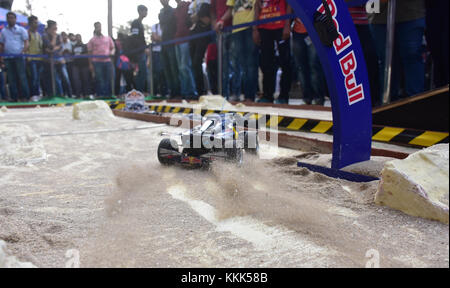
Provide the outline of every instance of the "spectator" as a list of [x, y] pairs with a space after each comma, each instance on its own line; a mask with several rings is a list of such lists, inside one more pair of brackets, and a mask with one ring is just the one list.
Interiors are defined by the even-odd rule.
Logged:
[[298, 73], [300, 82], [303, 89], [303, 98], [306, 104], [310, 105], [314, 103], [323, 106], [325, 102], [325, 92], [323, 88], [325, 81], [320, 61], [316, 50], [312, 42], [304, 25], [297, 17], [293, 26], [293, 51], [295, 66], [294, 73]]
[[[42, 58], [28, 58], [28, 66], [30, 73], [30, 84], [31, 92], [32, 98], [31, 96], [32, 101], [38, 101], [41, 95], [40, 86], [41, 74], [43, 70], [43, 65]], [[35, 16], [30, 16], [28, 19], [28, 24], [29, 28], [28, 32], [29, 38], [29, 48], [27, 53], [31, 55], [43, 55], [43, 42], [42, 37], [38, 31], [37, 31], [39, 23], [38, 22], [38, 18]]]
[[[89, 62], [88, 58], [80, 58], [82, 57], [73, 59], [72, 67], [73, 85], [74, 90], [74, 94], [77, 98], [81, 99], [86, 98], [90, 95], [89, 87], [90, 87]], [[75, 37], [76, 40], [73, 46], [73, 53], [75, 57], [80, 56], [88, 56], [88, 50], [87, 45], [83, 43], [81, 35], [77, 34]]]
[[[48, 54], [51, 58], [49, 60], [48, 65], [46, 65], [45, 73], [48, 80], [47, 86], [50, 91], [47, 95], [50, 96], [51, 94], [53, 97], [55, 92], [57, 96], [64, 96], [64, 90], [68, 92], [67, 96], [71, 98], [72, 96], [72, 90], [66, 64], [64, 59], [62, 55], [63, 50], [62, 45], [63, 44], [61, 36], [57, 34], [57, 22], [50, 20], [47, 23], [47, 27], [46, 32], [43, 37], [43, 44], [44, 52]], [[54, 72], [55, 85], [56, 91], [53, 91], [53, 87], [51, 73], [51, 63], [54, 59], [55, 74]]]
[[[192, 61], [192, 67], [198, 95], [206, 95], [207, 93], [205, 88], [202, 64], [205, 57], [205, 53], [208, 46], [211, 42], [211, 37], [207, 36], [205, 37], [199, 38], [191, 40], [190, 45], [190, 53]], [[211, 9], [210, 0], [194, 0], [189, 7], [188, 13], [192, 22], [191, 35], [207, 32], [211, 30]]]
[[449, 32], [449, 19], [448, 15], [449, 7], [449, 1], [435, 1], [426, 1], [427, 17], [427, 25], [426, 33], [428, 45], [431, 52], [431, 56], [433, 60], [434, 72], [433, 70], [434, 86], [437, 87], [441, 87], [449, 84], [449, 40], [448, 36]]
[[70, 33], [68, 34], [69, 40], [70, 41], [72, 46], [76, 46], [75, 45], [77, 42], [76, 35], [72, 33]]
[[[12, 12], [7, 12], [7, 18], [8, 26], [3, 29], [0, 38], [0, 53], [10, 54], [15, 55], [24, 54], [24, 52], [28, 50], [29, 40], [27, 31], [23, 28], [15, 24], [17, 19], [16, 14]], [[22, 100], [28, 100], [29, 96], [29, 90], [26, 72], [25, 59], [21, 57], [5, 57], [5, 59], [0, 59], [1, 63], [4, 61], [7, 72], [7, 76], [9, 84], [9, 90], [11, 99], [17, 102], [19, 99], [19, 89], [20, 89]]]
[[146, 91], [147, 69], [147, 52], [148, 54], [147, 46], [145, 38], [145, 34], [144, 27], [142, 23], [143, 19], [147, 17], [148, 11], [147, 7], [143, 5], [139, 5], [138, 8], [139, 17], [132, 22], [131, 28], [130, 45], [133, 49], [133, 53], [131, 53], [129, 57], [132, 63], [136, 63], [138, 67], [138, 72], [135, 81], [136, 85], [136, 89], [142, 92]]
[[206, 53], [206, 60], [207, 70], [210, 88], [212, 93], [215, 95], [219, 94], [217, 81], [218, 79], [218, 56], [217, 45], [215, 43], [208, 45], [208, 47]]
[[[268, 103], [273, 103], [277, 76], [278, 67], [275, 55], [276, 51], [278, 52], [280, 65], [282, 70], [282, 74], [280, 86], [281, 89], [279, 98], [277, 101], [278, 104], [288, 104], [289, 100], [289, 95], [292, 81], [291, 76], [290, 31], [290, 21], [284, 20], [260, 25], [253, 28], [253, 38], [256, 44], [261, 46], [261, 56], [263, 60], [261, 64], [263, 75], [263, 97], [259, 102]], [[291, 13], [291, 9], [285, 0], [256, 0], [255, 17], [258, 20], [262, 20], [286, 15]]]
[[[164, 45], [161, 52], [162, 60], [162, 64], [164, 67], [164, 74], [171, 98], [180, 95], [180, 82], [178, 81], [179, 73], [175, 50], [174, 45]], [[160, 12], [159, 17], [160, 25], [162, 33], [161, 38], [162, 42], [173, 40], [175, 36], [177, 28], [176, 22], [175, 9], [169, 5], [169, 0], [159, 0], [163, 6]]]
[[[223, 34], [222, 65], [222, 91], [218, 92], [228, 99], [230, 98], [230, 93], [234, 94], [231, 100], [237, 100], [241, 90], [241, 70], [240, 68], [235, 71], [231, 68], [238, 66], [238, 62], [232, 65], [232, 62], [235, 60], [231, 58], [230, 52], [232, 49], [232, 37], [228, 34]], [[226, 21], [221, 20], [227, 11], [228, 9], [227, 4], [227, 0], [211, 0], [211, 10], [213, 26], [217, 33], [221, 31], [217, 28], [220, 26], [224, 28], [232, 25], [231, 17]], [[217, 51], [217, 47], [212, 47], [207, 50]], [[231, 92], [231, 88], [233, 88], [233, 93]], [[213, 76], [211, 76], [210, 79], [211, 80]], [[215, 43], [211, 45], [216, 45]]]
[[[176, 44], [175, 49], [176, 56], [179, 70], [179, 79], [181, 86], [181, 96], [185, 99], [194, 98], [194, 99], [198, 98], [198, 94], [196, 90], [195, 82], [194, 77], [192, 71], [192, 64], [191, 60], [189, 42], [184, 41]], [[189, 36], [190, 31], [188, 10], [190, 5], [189, 2], [179, 0], [175, 0], [177, 4], [177, 9], [176, 7], [175, 12], [177, 27], [175, 38], [180, 38]]]
[[[165, 96], [167, 95], [166, 80], [164, 76], [164, 70], [162, 63], [162, 58], [161, 54], [162, 48], [161, 46], [152, 46], [152, 61], [153, 59], [152, 70], [153, 78], [152, 80], [154, 84], [155, 94]], [[162, 42], [162, 33], [161, 26], [159, 23], [152, 26], [152, 31], [151, 38], [153, 44], [157, 44]]]
[[104, 56], [97, 58], [89, 58], [89, 65], [91, 73], [93, 74], [96, 81], [96, 91], [97, 97], [103, 98], [107, 98], [112, 96], [112, 83], [113, 69], [110, 56], [114, 56], [115, 52], [114, 41], [108, 36], [104, 36], [102, 33], [102, 28], [101, 23], [97, 22], [94, 25], [95, 28], [94, 33], [94, 37], [90, 40], [88, 44], [88, 48], [89, 54], [97, 56]]
[[[118, 36], [115, 42], [116, 52], [116, 62], [115, 85], [115, 92], [120, 95], [126, 93], [130, 91], [135, 87], [134, 83], [133, 74], [133, 64], [131, 63], [129, 58], [125, 55], [123, 47], [126, 38], [124, 34], [118, 32]], [[121, 83], [122, 81], [122, 75], [126, 83], [125, 91], [122, 91]]]
[[[395, 35], [395, 45], [393, 61], [391, 96], [392, 101], [397, 100], [403, 96], [400, 90], [399, 84], [402, 78], [404, 78], [405, 84], [404, 96], [411, 96], [423, 92], [425, 85], [425, 66], [422, 55], [422, 48], [425, 26], [425, 0], [397, 0]], [[383, 81], [384, 75], [386, 40], [387, 5], [387, 0], [381, 0], [381, 13], [375, 13], [370, 15], [371, 22], [375, 40], [377, 52], [380, 64], [380, 80]]]
[[7, 96], [5, 89], [5, 85], [6, 81], [5, 82], [4, 67], [4, 63], [0, 63], [0, 100], [3, 100], [8, 101]]
[[[233, 70], [238, 71], [242, 68], [242, 74], [243, 92], [247, 101], [254, 101], [257, 92], [258, 78], [258, 61], [259, 57], [258, 48], [252, 38], [252, 29], [249, 27], [235, 30], [232, 35], [233, 43], [232, 48]], [[233, 25], [237, 25], [245, 23], [252, 22], [255, 18], [255, 0], [228, 0], [227, 2], [228, 10], [221, 19], [217, 22], [217, 29], [222, 30], [225, 22], [232, 18], [233, 20]]]
[[[71, 42], [67, 33], [62, 31], [61, 35], [62, 41], [62, 54], [64, 57], [64, 61], [66, 62], [67, 70], [69, 77], [70, 83], [73, 83], [72, 68], [73, 60], [72, 55], [73, 57], [73, 46]], [[64, 91], [66, 95], [70, 93], [66, 90]]]
[[378, 106], [382, 103], [380, 85], [379, 73], [378, 58], [375, 47], [375, 41], [371, 30], [369, 24], [369, 19], [366, 10], [365, 5], [358, 7], [353, 7], [349, 8], [352, 17], [361, 43], [366, 62], [371, 90], [372, 106]]

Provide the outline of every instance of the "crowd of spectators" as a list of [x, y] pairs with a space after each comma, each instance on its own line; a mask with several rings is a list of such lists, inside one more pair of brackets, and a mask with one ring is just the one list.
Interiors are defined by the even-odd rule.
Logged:
[[[147, 15], [148, 9], [144, 6], [138, 6], [139, 18], [132, 23], [129, 35], [120, 34], [116, 41], [102, 33], [102, 26], [100, 22], [95, 22], [93, 36], [87, 43], [83, 42], [82, 35], [63, 32], [59, 34], [57, 22], [49, 19], [43, 33], [38, 32], [39, 21], [36, 16], [29, 16], [28, 21], [28, 30], [16, 23], [17, 15], [11, 11], [7, 15], [7, 25], [0, 33], [0, 54], [4, 55], [0, 59], [0, 100], [5, 101], [18, 102], [37, 101], [55, 96], [68, 98], [89, 99], [107, 99], [114, 98], [114, 94], [124, 93], [132, 89], [143, 91], [147, 90], [147, 48], [142, 21]], [[133, 48], [124, 56], [124, 42]], [[127, 82], [126, 86], [121, 86], [122, 74]]]
[[[292, 93], [293, 83], [301, 83], [303, 99], [307, 104], [323, 105], [328, 93], [320, 61], [306, 29], [300, 19], [293, 19], [237, 29], [230, 34], [225, 34], [223, 44], [223, 68], [222, 91], [217, 91], [217, 37], [207, 37], [160, 47], [152, 53], [159, 63], [154, 68], [159, 74], [155, 81], [158, 93], [171, 95], [171, 97], [195, 98], [206, 93], [204, 82], [208, 84], [212, 93], [219, 93], [234, 101], [252, 101], [287, 104]], [[420, 93], [427, 89], [448, 84], [448, 40], [447, 33], [440, 33], [448, 30], [448, 16], [434, 17], [447, 10], [449, 1], [401, 0], [397, 0], [396, 33], [391, 96], [393, 101]], [[286, 0], [192, 0], [192, 2], [175, 0], [176, 8], [171, 7], [168, 0], [160, 0], [163, 7], [159, 16], [160, 23], [154, 26], [153, 37], [154, 43], [167, 41], [196, 34], [213, 29], [219, 32], [227, 27], [290, 14], [292, 10]], [[361, 42], [368, 68], [373, 105], [379, 105], [382, 101], [386, 44], [387, 0], [381, 0], [380, 13], [368, 14], [365, 6], [349, 8]], [[203, 61], [206, 66], [207, 78], [200, 72]], [[165, 77], [165, 85], [161, 83], [161, 70]]]
[[[1, 57], [2, 73], [7, 75], [7, 87], [2, 74], [0, 81], [1, 97], [13, 101], [37, 100], [55, 95], [78, 98], [109, 98], [114, 94], [119, 95], [131, 90], [149, 91], [149, 62], [152, 58], [154, 93], [174, 99], [195, 99], [208, 93], [221, 94], [231, 101], [245, 101], [286, 104], [294, 92], [291, 87], [300, 82], [302, 98], [306, 104], [324, 105], [328, 92], [324, 75], [319, 58], [307, 30], [300, 19], [283, 20], [234, 30], [229, 33], [223, 33], [222, 50], [222, 91], [218, 91], [218, 57], [217, 36], [206, 36], [187, 41], [186, 37], [214, 30], [220, 34], [227, 27], [290, 14], [292, 10], [287, 0], [192, 0], [192, 2], [176, 0], [173, 8], [169, 0], [160, 0], [162, 7], [159, 16], [159, 22], [151, 27], [152, 46], [147, 46], [143, 21], [149, 10], [141, 4], [138, 8], [138, 18], [133, 21], [128, 34], [119, 34], [115, 40], [102, 34], [102, 25], [98, 22], [94, 24], [94, 35], [86, 45], [80, 35], [64, 32], [57, 34], [57, 22], [49, 20], [42, 36], [38, 31], [38, 19], [34, 16], [29, 17], [28, 31], [16, 24], [16, 15], [10, 11], [7, 16], [8, 25], [0, 33], [0, 52], [7, 55], [28, 54], [26, 58], [7, 56]], [[397, 8], [392, 87], [392, 100], [414, 95], [433, 87], [448, 85], [448, 16], [438, 16], [448, 10], [448, 1], [402, 0], [397, 0]], [[383, 86], [386, 43], [387, 0], [381, 0], [381, 13], [367, 14], [364, 6], [349, 8], [357, 30], [367, 62], [373, 105], [381, 104]], [[157, 45], [160, 43], [173, 40], [171, 45]]]

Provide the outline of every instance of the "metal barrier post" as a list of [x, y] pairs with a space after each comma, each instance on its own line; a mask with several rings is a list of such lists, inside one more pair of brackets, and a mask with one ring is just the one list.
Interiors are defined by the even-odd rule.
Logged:
[[150, 91], [150, 96], [155, 96], [154, 91], [154, 86], [153, 69], [153, 44], [150, 44], [149, 63], [149, 67]]
[[217, 54], [218, 64], [218, 73], [217, 78], [218, 76], [217, 85], [217, 90], [222, 96], [226, 96], [224, 95], [223, 86], [223, 32], [221, 31], [217, 33], [217, 46], [218, 50]]
[[111, 59], [110, 63], [111, 75], [111, 84], [110, 82], [111, 92], [113, 94], [109, 96], [112, 98], [113, 98], [116, 96], [116, 92], [120, 93], [120, 91], [115, 91], [115, 83], [116, 73], [117, 73], [115, 65], [114, 56], [111, 56], [110, 59]]
[[55, 73], [55, 66], [54, 55], [50, 55], [50, 67], [51, 79], [52, 91], [52, 95], [49, 97], [55, 97], [56, 95], [56, 90]]
[[383, 100], [383, 104], [389, 104], [391, 101], [392, 72], [393, 60], [394, 49], [395, 43], [395, 32], [396, 4], [396, 0], [388, 1], [388, 8], [387, 31], [385, 63], [384, 72], [384, 85]]

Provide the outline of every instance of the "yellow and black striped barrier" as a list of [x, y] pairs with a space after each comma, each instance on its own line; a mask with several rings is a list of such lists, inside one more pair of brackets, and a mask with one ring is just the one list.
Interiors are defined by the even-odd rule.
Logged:
[[[397, 144], [404, 144], [422, 147], [428, 147], [442, 143], [449, 143], [449, 132], [441, 132], [417, 130], [391, 127], [373, 126], [373, 141]], [[254, 120], [256, 125], [260, 122], [262, 117], [266, 117], [265, 121], [267, 128], [277, 128], [281, 130], [292, 131], [296, 131], [326, 134], [333, 135], [333, 122], [281, 116], [274, 116], [259, 114], [244, 112], [235, 112], [242, 115], [246, 120], [250, 121]], [[195, 113], [204, 116], [211, 114], [218, 114], [232, 112], [232, 111], [208, 110], [182, 107], [159, 105], [150, 105], [150, 110], [158, 113], [187, 114]], [[113, 103], [111, 108], [116, 109], [122, 109], [125, 104]]]

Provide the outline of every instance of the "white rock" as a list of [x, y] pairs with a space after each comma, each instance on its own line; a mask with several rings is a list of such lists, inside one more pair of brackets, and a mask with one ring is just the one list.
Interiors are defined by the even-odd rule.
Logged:
[[4, 241], [0, 240], [0, 268], [38, 268], [31, 263], [27, 262], [21, 262], [16, 259], [16, 257], [10, 256], [9, 257], [6, 251], [6, 244]]
[[0, 165], [4, 165], [8, 166], [33, 164], [45, 161], [47, 158], [46, 151], [39, 135], [38, 135], [28, 126], [21, 124], [0, 124]]
[[103, 101], [94, 101], [90, 102], [84, 102], [73, 105], [73, 119], [76, 120], [91, 121], [98, 122], [102, 122], [110, 120], [115, 118], [114, 114], [107, 103]]
[[2, 106], [0, 110], [0, 111], [5, 113], [8, 112], [8, 108], [6, 106]]
[[377, 204], [387, 206], [404, 212], [410, 215], [440, 221], [449, 224], [449, 144], [437, 145], [410, 155], [407, 159], [388, 162], [382, 172], [382, 179], [375, 200]]

